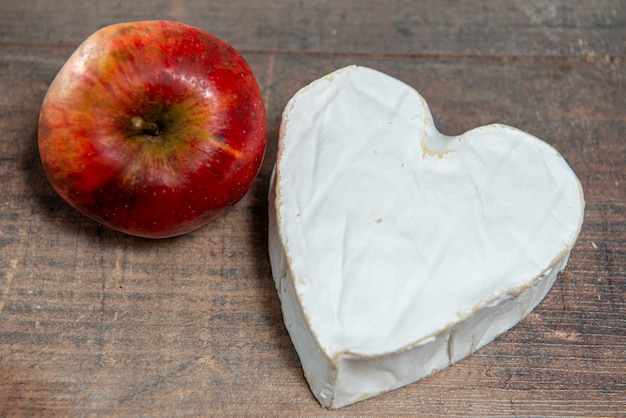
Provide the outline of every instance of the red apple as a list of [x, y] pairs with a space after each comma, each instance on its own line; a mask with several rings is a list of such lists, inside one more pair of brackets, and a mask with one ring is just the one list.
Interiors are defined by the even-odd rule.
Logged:
[[39, 122], [39, 150], [45, 173], [58, 194], [72, 206], [87, 216], [114, 229], [133, 235], [155, 238], [171, 237], [195, 230], [224, 212], [242, 198], [258, 173], [265, 151], [267, 131], [265, 110], [255, 77], [243, 57], [230, 45], [203, 30], [172, 21], [148, 21], [112, 25], [97, 31], [83, 42], [63, 66], [50, 86], [42, 105]]

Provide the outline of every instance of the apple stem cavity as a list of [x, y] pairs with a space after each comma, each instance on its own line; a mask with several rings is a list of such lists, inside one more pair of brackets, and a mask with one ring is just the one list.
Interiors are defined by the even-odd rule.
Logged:
[[146, 134], [156, 138], [161, 134], [160, 130], [157, 124], [152, 122], [147, 121], [140, 116], [136, 116], [131, 118], [131, 123], [134, 134]]

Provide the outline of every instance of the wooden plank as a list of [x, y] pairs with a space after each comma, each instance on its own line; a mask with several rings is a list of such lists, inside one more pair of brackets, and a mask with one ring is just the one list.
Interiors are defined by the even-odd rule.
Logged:
[[623, 56], [626, 49], [626, 4], [618, 0], [602, 0], [587, 2], [531, 0], [527, 1], [450, 1], [433, 4], [429, 0], [341, 1], [297, 1], [285, 0], [261, 1], [239, 0], [206, 2], [197, 0], [161, 0], [150, 2], [80, 2], [70, 1], [42, 2], [35, 0], [10, 1], [0, 1], [0, 44], [43, 44], [75, 46], [101, 26], [128, 20], [165, 19], [180, 20], [205, 29], [221, 37], [242, 51], [284, 51], [320, 53], [436, 55], [484, 55], [499, 56], [522, 55], [575, 56]]
[[[193, 234], [166, 241], [152, 241], [130, 237], [105, 229], [76, 213], [52, 192], [39, 163], [36, 144], [37, 112], [48, 84], [73, 48], [29, 45], [12, 46], [0, 46], [0, 179], [4, 192], [0, 214], [0, 415], [57, 414], [149, 415], [170, 414], [209, 415], [334, 415], [318, 406], [309, 390], [283, 323], [269, 268], [266, 243], [267, 190], [282, 107], [301, 86], [337, 68], [354, 63], [378, 68], [416, 87], [430, 103], [440, 130], [453, 135], [481, 124], [501, 122], [522, 128], [552, 143], [568, 160], [584, 184], [587, 202], [585, 226], [567, 267], [544, 302], [522, 323], [473, 356], [421, 382], [341, 410], [341, 415], [442, 415], [618, 415], [626, 404], [626, 342], [623, 313], [626, 309], [626, 203], [624, 199], [626, 151], [621, 133], [626, 131], [624, 87], [626, 76], [623, 59], [604, 59], [523, 57], [519, 58], [376, 56], [246, 52], [261, 86], [268, 111], [270, 142], [262, 171], [248, 195], [230, 212]], [[48, 28], [34, 33], [31, 40], [77, 42], [59, 34], [72, 33]], [[310, 10], [304, 10], [299, 17], [314, 16]], [[34, 8], [42, 17], [46, 9]]]

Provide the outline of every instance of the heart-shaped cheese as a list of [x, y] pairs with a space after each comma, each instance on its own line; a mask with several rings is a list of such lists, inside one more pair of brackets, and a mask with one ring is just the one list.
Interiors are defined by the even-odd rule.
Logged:
[[349, 66], [316, 81], [299, 91], [286, 106], [281, 124], [278, 155], [270, 193], [269, 249], [271, 265], [287, 328], [315, 397], [326, 407], [338, 408], [414, 382], [467, 356], [519, 322], [542, 300], [565, 265], [582, 225], [584, 202], [581, 184], [562, 156], [548, 144], [522, 131], [501, 124], [482, 127], [453, 138], [438, 133], [425, 100], [412, 87], [370, 68]]

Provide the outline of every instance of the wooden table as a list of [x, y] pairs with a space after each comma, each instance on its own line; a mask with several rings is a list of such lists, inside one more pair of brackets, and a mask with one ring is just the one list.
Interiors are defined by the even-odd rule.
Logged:
[[[331, 1], [245, 0], [213, 1], [187, 0], [116, 2], [1, 0], [0, 5], [0, 358], [0, 416], [43, 415], [232, 415], [236, 416], [415, 415], [617, 416], [626, 411], [626, 4], [620, 0], [576, 1]], [[269, 266], [266, 240], [269, 175], [275, 158], [280, 113], [287, 100], [304, 84], [347, 64], [366, 65], [386, 72], [416, 87], [429, 102], [440, 131], [454, 135], [479, 125], [498, 121], [518, 127], [548, 141], [562, 153], [582, 181], [587, 203], [584, 227], [566, 269], [544, 301], [525, 320], [474, 355], [418, 383], [334, 412], [321, 408], [311, 394], [284, 326]], [[228, 41], [243, 53], [258, 77], [268, 112], [269, 143], [262, 171], [243, 200], [230, 212], [195, 233], [169, 240], [142, 240], [106, 229], [78, 214], [54, 193], [42, 170], [37, 149], [38, 108], [53, 77], [76, 46], [93, 31], [113, 22], [159, 18], [177, 20], [201, 27]]]

